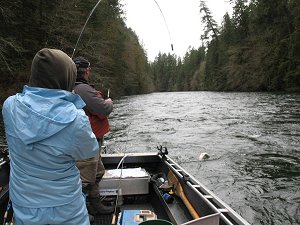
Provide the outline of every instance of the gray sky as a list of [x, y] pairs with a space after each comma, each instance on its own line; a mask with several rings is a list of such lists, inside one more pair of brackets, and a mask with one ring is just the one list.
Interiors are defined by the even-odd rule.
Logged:
[[[167, 25], [165, 23], [162, 15], [154, 0], [122, 0], [127, 19], [126, 24], [134, 30], [138, 36], [141, 44], [143, 45], [147, 52], [149, 61], [153, 61], [159, 52], [166, 53], [174, 53], [178, 56], [183, 57], [189, 46], [197, 48], [201, 45], [200, 36], [202, 34], [203, 30], [201, 23], [200, 10], [199, 8], [200, 0], [156, 0], [164, 15]], [[220, 26], [224, 14], [228, 11], [230, 13], [232, 12], [231, 5], [225, 0], [207, 0], [207, 5], [210, 9], [215, 19]], [[174, 51], [171, 51], [171, 42], [174, 47]]]

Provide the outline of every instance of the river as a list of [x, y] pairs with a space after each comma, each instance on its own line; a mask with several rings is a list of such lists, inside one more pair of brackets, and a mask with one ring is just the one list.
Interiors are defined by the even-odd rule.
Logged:
[[[106, 143], [108, 147], [108, 153], [124, 152], [156, 152], [156, 145], [162, 145], [167, 147], [171, 158], [173, 159], [235, 210], [251, 224], [272, 225], [293, 225], [300, 224], [300, 94], [252, 93], [202, 92], [174, 92], [172, 93], [154, 93], [150, 94], [124, 97], [114, 101], [114, 110], [110, 117], [112, 130], [106, 137]], [[199, 161], [199, 155], [205, 152], [211, 157], [207, 160]]]
[[[272, 225], [293, 225], [300, 224], [300, 94], [246, 93], [200, 92], [174, 92], [172, 93], [156, 93], [125, 97], [114, 101], [114, 111], [110, 117], [112, 130], [106, 138], [109, 152], [140, 152], [144, 151], [155, 152], [157, 145], [167, 146], [170, 156], [203, 184], [215, 193], [241, 215], [251, 224]], [[207, 160], [199, 162], [199, 155], [205, 152], [211, 157]]]

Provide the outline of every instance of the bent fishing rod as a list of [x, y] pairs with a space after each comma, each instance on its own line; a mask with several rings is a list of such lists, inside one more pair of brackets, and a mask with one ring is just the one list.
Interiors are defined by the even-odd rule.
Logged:
[[[73, 51], [71, 58], [73, 59], [74, 55], [80, 40], [82, 35], [89, 20], [91, 16], [94, 12], [97, 7], [102, 0], [99, 0], [95, 5], [91, 11], [85, 22], [84, 26], [83, 26], [81, 31], [74, 48]], [[171, 43], [171, 48], [173, 52], [173, 47], [170, 31], [165, 18], [163, 13], [159, 5], [156, 0], [153, 1], [156, 3], [156, 4], [164, 20], [165, 24], [166, 27], [168, 32], [170, 41]]]
[[166, 20], [162, 11], [156, 0], [153, 1], [155, 2], [157, 6], [160, 11], [163, 18], [168, 32], [171, 45], [171, 48], [173, 52], [173, 46], [171, 36], [170, 31], [167, 24]]
[[84, 25], [81, 31], [76, 43], [74, 48], [73, 51], [71, 58], [73, 59], [73, 57], [79, 42], [86, 26], [91, 16], [101, 1], [102, 0], [99, 0], [93, 8], [90, 13], [86, 20]]

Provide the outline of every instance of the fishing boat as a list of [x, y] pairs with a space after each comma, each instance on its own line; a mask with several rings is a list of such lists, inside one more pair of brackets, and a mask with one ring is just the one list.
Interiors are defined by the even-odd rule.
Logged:
[[[93, 224], [98, 225], [114, 224], [123, 225], [133, 225], [137, 224], [146, 225], [175, 225], [179, 224], [190, 225], [248, 225], [249, 223], [207, 188], [198, 181], [167, 155], [167, 148], [159, 146], [157, 153], [137, 153], [115, 154], [102, 154], [102, 159], [106, 169], [104, 176], [100, 183], [100, 193], [105, 204], [115, 204], [115, 212], [111, 215], [96, 215]], [[3, 222], [3, 213], [7, 207], [8, 193], [8, 179], [9, 167], [6, 159], [2, 159], [1, 170], [1, 196], [0, 200], [1, 206], [1, 225]]]

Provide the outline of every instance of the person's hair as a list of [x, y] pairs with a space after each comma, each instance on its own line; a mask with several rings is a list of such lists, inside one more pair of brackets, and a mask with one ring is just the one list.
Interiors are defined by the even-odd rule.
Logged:
[[75, 79], [82, 79], [84, 77], [85, 71], [88, 69], [86, 68], [78, 68], [77, 71], [77, 78]]
[[89, 69], [90, 65], [90, 62], [85, 58], [81, 56], [80, 56], [78, 57], [77, 57], [73, 60], [76, 66], [77, 70], [77, 78], [75, 79], [79, 80], [84, 78], [83, 76], [85, 73], [88, 67]]

